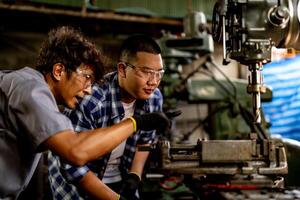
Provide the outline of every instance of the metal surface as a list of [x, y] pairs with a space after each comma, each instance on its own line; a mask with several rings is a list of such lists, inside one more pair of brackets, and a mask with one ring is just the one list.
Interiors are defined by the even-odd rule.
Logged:
[[[291, 190], [286, 186], [287, 178], [293, 181], [298, 174], [298, 162], [290, 159], [292, 152], [287, 152], [283, 141], [271, 138], [266, 130], [262, 126], [263, 116], [260, 103], [264, 92], [269, 91], [263, 86], [262, 77], [262, 63], [270, 61], [271, 47], [284, 45], [296, 47], [298, 42], [298, 24], [294, 9], [298, 1], [244, 1], [228, 1], [219, 1], [220, 10], [216, 9], [220, 13], [213, 23], [214, 31], [214, 38], [219, 40], [223, 37], [225, 64], [228, 58], [234, 59], [243, 64], [247, 65], [250, 72], [247, 86], [243, 85], [245, 90], [252, 95], [252, 106], [253, 113], [245, 117], [245, 111], [238, 100], [241, 94], [240, 90], [229, 80], [220, 81], [214, 80], [216, 84], [203, 84], [206, 80], [201, 80], [198, 85], [192, 83], [189, 74], [185, 80], [188, 86], [187, 93], [193, 99], [192, 103], [207, 102], [224, 97], [223, 102], [231, 105], [229, 113], [233, 115], [235, 105], [242, 109], [237, 109], [243, 116], [250, 128], [247, 138], [236, 140], [199, 140], [196, 145], [171, 143], [161, 137], [153, 147], [149, 149], [155, 157], [155, 162], [151, 163], [153, 172], [165, 175], [167, 180], [169, 176], [181, 177], [181, 183], [185, 184], [196, 194], [199, 199], [278, 199], [299, 199], [300, 195], [299, 189]], [[212, 59], [207, 59], [201, 67], [208, 69], [210, 64], [214, 65]], [[173, 56], [173, 67], [182, 61], [180, 56]], [[228, 114], [219, 120], [232, 120]], [[218, 87], [222, 90], [220, 95], [215, 95]], [[288, 171], [288, 155], [292, 168]], [[194, 51], [187, 50], [188, 55], [194, 55]], [[288, 150], [296, 147], [288, 145]], [[195, 58], [190, 56], [186, 60]], [[174, 194], [173, 199], [178, 199]], [[222, 91], [226, 94], [222, 97]], [[200, 65], [196, 70], [200, 70]], [[178, 83], [178, 88], [182, 91]], [[208, 94], [202, 98], [203, 94]], [[241, 101], [245, 102], [244, 97]], [[237, 134], [233, 131], [232, 135]]]
[[[161, 172], [166, 171], [170, 173], [189, 175], [194, 177], [194, 180], [198, 180], [199, 188], [206, 189], [214, 189], [221, 190], [221, 188], [234, 189], [256, 189], [271, 188], [284, 189], [284, 177], [288, 172], [287, 157], [282, 141], [271, 139], [267, 133], [261, 128], [261, 93], [265, 93], [266, 89], [262, 84], [262, 63], [270, 61], [271, 47], [286, 44], [292, 46], [297, 45], [294, 40], [287, 37], [290, 35], [297, 37], [294, 32], [290, 27], [297, 27], [295, 23], [291, 19], [295, 17], [291, 15], [294, 8], [293, 3], [289, 1], [228, 1], [220, 1], [215, 9], [215, 20], [213, 24], [214, 30], [214, 38], [220, 40], [223, 36], [225, 58], [230, 58], [248, 66], [250, 73], [247, 90], [248, 93], [252, 94], [252, 102], [253, 115], [249, 118], [251, 122], [247, 124], [251, 127], [248, 139], [238, 140], [199, 140], [196, 145], [176, 144], [171, 145], [168, 140], [160, 139], [152, 149], [157, 157], [158, 163], [153, 167]], [[231, 81], [231, 88], [222, 87], [230, 93], [232, 98], [236, 98], [237, 91]], [[207, 63], [214, 65], [212, 59], [208, 59], [204, 65], [207, 69]], [[190, 49], [181, 49], [193, 54], [195, 52]], [[197, 188], [195, 183], [191, 183], [191, 187]], [[229, 62], [226, 59], [224, 63]], [[233, 93], [230, 89], [234, 89]]]
[[300, 42], [298, 39], [300, 27], [298, 18], [299, 18], [297, 9], [299, 4], [298, 0], [282, 0], [276, 1], [264, 0], [260, 1], [254, 0], [250, 0], [246, 1], [242, 0], [220, 0], [215, 5], [213, 15], [213, 36], [216, 41], [223, 40], [223, 52], [224, 64], [229, 62], [226, 58], [230, 58], [248, 66], [250, 71], [248, 91], [252, 95], [254, 122], [261, 123], [261, 107], [260, 96], [264, 89], [262, 83], [262, 77], [261, 73], [263, 63], [271, 61], [271, 53], [272, 47], [280, 47], [299, 48]]
[[[209, 1], [195, 0], [186, 1], [180, 0], [165, 0], [161, 1], [153, 0], [118, 0], [120, 1], [112, 0], [97, 0], [91, 5], [91, 8], [96, 9], [100, 11], [114, 11], [121, 12], [125, 13], [125, 12], [134, 14], [147, 15], [154, 15], [163, 17], [178, 18], [183, 18], [186, 14], [186, 13], [190, 6], [193, 10], [201, 10], [205, 11], [205, 15], [211, 19], [211, 11], [216, 0]], [[26, 0], [29, 2], [48, 4], [59, 6], [82, 7], [84, 0]]]
[[287, 174], [288, 170], [287, 165], [287, 160], [284, 148], [281, 143], [275, 142], [271, 140], [268, 140], [261, 142], [255, 139], [253, 140], [218, 140], [198, 141], [198, 145], [170, 145], [169, 141], [165, 140], [160, 140], [153, 149], [157, 149], [161, 159], [159, 165], [164, 170], [174, 170], [182, 173], [201, 174], [225, 174], [230, 175], [243, 174], [248, 175], [252, 174], [269, 175], [280, 175]]
[[[229, 0], [227, 1], [221, 0], [217, 2], [214, 9], [213, 28], [213, 35], [215, 40], [218, 41], [222, 40], [227, 43], [224, 46], [225, 52], [224, 56], [238, 61], [247, 65], [250, 63], [256, 63], [259, 61], [270, 61], [271, 57], [271, 46], [282, 47], [299, 48], [300, 41], [298, 40], [299, 36], [299, 25], [297, 7], [299, 3], [298, 0], [282, 0], [276, 1], [264, 0], [260, 1], [254, 0], [250, 0], [246, 1], [242, 0]], [[274, 20], [274, 16], [278, 16], [279, 19]]]

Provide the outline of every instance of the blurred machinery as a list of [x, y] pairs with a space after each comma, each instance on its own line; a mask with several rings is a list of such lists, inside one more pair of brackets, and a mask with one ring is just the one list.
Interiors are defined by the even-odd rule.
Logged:
[[[173, 173], [184, 175], [187, 185], [202, 199], [236, 199], [239, 193], [241, 199], [266, 199], [275, 198], [293, 199], [300, 198], [299, 192], [286, 194], [282, 192], [285, 188], [284, 176], [288, 173], [287, 158], [283, 142], [270, 138], [264, 123], [261, 107], [261, 100], [263, 95], [268, 94], [268, 90], [262, 83], [262, 72], [263, 64], [271, 61], [272, 49], [276, 47], [283, 48], [297, 48], [299, 44], [299, 4], [298, 0], [246, 0], [220, 0], [215, 5], [213, 13], [212, 35], [215, 41], [223, 43], [223, 64], [229, 64], [229, 58], [235, 60], [248, 67], [249, 71], [248, 84], [245, 90], [252, 95], [252, 113], [239, 102], [237, 96], [237, 84], [226, 77], [224, 82], [215, 80], [216, 85], [227, 92], [228, 96], [232, 99], [249, 128], [248, 137], [237, 140], [199, 140], [196, 145], [178, 144], [171, 144], [169, 140], [161, 138], [150, 150], [154, 152], [156, 162], [154, 167], [158, 172]], [[202, 14], [191, 13], [185, 20], [185, 35], [176, 37], [166, 34], [161, 41], [164, 47], [168, 50], [164, 57], [171, 72], [163, 86], [168, 86], [162, 90], [167, 97], [175, 96], [175, 99], [196, 100], [192, 92], [198, 91], [190, 83], [190, 78], [196, 72], [211, 66], [217, 67], [212, 58], [206, 55], [213, 51], [213, 43]], [[201, 56], [207, 56], [202, 65], [183, 78], [179, 76], [182, 63], [187, 63]], [[170, 102], [166, 109], [173, 109], [172, 104], [175, 102]], [[168, 78], [176, 78], [174, 83], [168, 82]], [[252, 198], [250, 193], [255, 194], [259, 194]], [[267, 192], [272, 190], [273, 195]]]
[[212, 53], [214, 50], [213, 39], [208, 29], [205, 15], [201, 12], [193, 12], [186, 16], [184, 20], [184, 32], [181, 36], [173, 35], [169, 33], [163, 33], [163, 37], [158, 41], [162, 49], [162, 56], [164, 60], [165, 67], [165, 74], [163, 79], [160, 84], [161, 85], [161, 89], [164, 95], [164, 110], [168, 110], [176, 108], [178, 99], [187, 101], [187, 94], [185, 86], [190, 77], [191, 77], [203, 66], [200, 66], [188, 75], [184, 77], [182, 76], [183, 70], [183, 65], [189, 64], [200, 57]]

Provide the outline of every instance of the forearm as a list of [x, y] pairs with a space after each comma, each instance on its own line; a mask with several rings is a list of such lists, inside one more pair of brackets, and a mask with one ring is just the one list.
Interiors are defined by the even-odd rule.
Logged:
[[79, 134], [81, 138], [79, 139], [77, 143], [73, 149], [74, 152], [81, 152], [81, 155], [84, 160], [93, 160], [110, 152], [117, 146], [125, 140], [134, 133], [134, 129], [132, 121], [128, 119], [118, 124], [114, 125], [110, 127], [103, 128], [91, 130], [88, 134], [84, 133]]
[[79, 185], [80, 186], [82, 190], [84, 190], [86, 194], [87, 194], [94, 199], [99, 200], [117, 200], [118, 198], [118, 194], [116, 193], [103, 183], [95, 174], [90, 171], [80, 180]]
[[146, 162], [149, 155], [149, 152], [145, 151], [137, 151], [135, 154], [132, 165], [130, 171], [131, 172], [137, 173], [141, 178], [143, 172], [144, 166]]
[[95, 160], [95, 159], [104, 155], [111, 151], [118, 145], [134, 133], [134, 127], [132, 121], [129, 119], [127, 119], [118, 124], [114, 125], [110, 127], [95, 129], [88, 132], [82, 132], [78, 134], [71, 131], [66, 131], [58, 133], [46, 140], [45, 144], [46, 148], [50, 149], [58, 155], [74, 165], [82, 165], [91, 160]]

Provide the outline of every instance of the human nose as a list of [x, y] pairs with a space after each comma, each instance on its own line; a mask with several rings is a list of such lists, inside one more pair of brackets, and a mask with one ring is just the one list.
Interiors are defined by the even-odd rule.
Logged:
[[83, 91], [84, 91], [85, 94], [91, 95], [92, 93], [92, 85], [90, 84], [86, 86]]
[[160, 82], [161, 78], [159, 74], [157, 73], [152, 73], [149, 78], [147, 83], [150, 84], [158, 84]]
[[93, 84], [94, 80], [93, 82], [92, 78], [87, 78], [86, 76], [85, 83], [85, 87], [89, 87]]

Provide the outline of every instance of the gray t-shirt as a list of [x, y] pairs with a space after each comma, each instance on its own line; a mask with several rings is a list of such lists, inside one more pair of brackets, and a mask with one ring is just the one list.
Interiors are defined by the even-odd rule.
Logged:
[[66, 130], [73, 130], [70, 120], [64, 115], [59, 112], [55, 99], [50, 90], [41, 73], [31, 68], [25, 67], [25, 68], [7, 73], [0, 71], [0, 199], [16, 199], [20, 193], [27, 185], [32, 176], [40, 157], [40, 148], [37, 148], [49, 137], [58, 132]]

